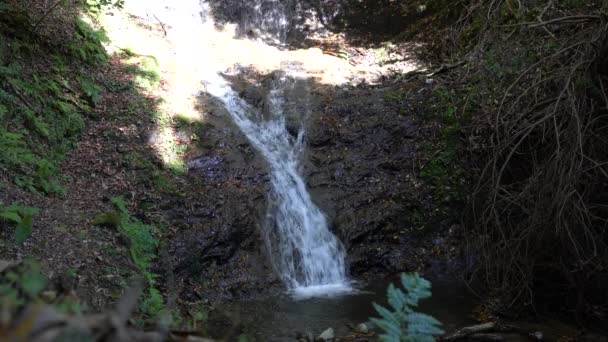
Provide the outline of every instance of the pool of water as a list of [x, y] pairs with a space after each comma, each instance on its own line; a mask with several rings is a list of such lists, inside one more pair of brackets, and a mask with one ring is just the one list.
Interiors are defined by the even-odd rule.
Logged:
[[[329, 327], [333, 328], [337, 336], [345, 336], [353, 333], [347, 325], [355, 325], [364, 322], [377, 315], [372, 305], [373, 301], [386, 307], [386, 288], [390, 282], [396, 283], [398, 279], [384, 279], [380, 281], [359, 286], [359, 290], [350, 294], [344, 294], [331, 297], [319, 298], [297, 299], [286, 293], [258, 300], [231, 303], [220, 307], [219, 311], [229, 317], [233, 324], [238, 324], [251, 341], [294, 341], [298, 333], [306, 334], [311, 333], [316, 336]], [[463, 326], [470, 325], [475, 323], [471, 316], [475, 302], [473, 297], [465, 286], [456, 281], [449, 281], [442, 279], [430, 279], [433, 284], [433, 297], [422, 301], [419, 311], [432, 315], [442, 322], [444, 330], [451, 331]], [[226, 333], [226, 326], [210, 327], [216, 337], [222, 337], [222, 333]]]

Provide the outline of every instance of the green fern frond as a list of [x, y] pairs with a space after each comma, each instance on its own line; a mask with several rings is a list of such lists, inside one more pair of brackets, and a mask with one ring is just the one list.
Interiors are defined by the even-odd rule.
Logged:
[[401, 275], [401, 280], [403, 288], [407, 290], [406, 298], [406, 302], [408, 306], [412, 306], [414, 307], [418, 306], [419, 300], [428, 298], [432, 296], [431, 289], [431, 283], [424, 278], [420, 277], [418, 273], [410, 274], [405, 274], [405, 273]]
[[402, 312], [407, 307], [408, 303], [406, 295], [401, 291], [396, 288], [393, 284], [390, 284], [387, 293], [388, 301], [392, 308], [397, 312]]
[[39, 210], [35, 208], [19, 205], [13, 205], [3, 208], [0, 207], [0, 220], [8, 221], [15, 224], [15, 241], [19, 244], [23, 243], [29, 236], [32, 230], [34, 216], [38, 214]]
[[431, 316], [421, 313], [415, 312], [412, 308], [418, 306], [419, 300], [431, 297], [431, 283], [416, 273], [413, 274], [402, 274], [401, 278], [401, 282], [405, 291], [390, 284], [387, 291], [387, 298], [392, 311], [374, 303], [374, 307], [382, 318], [371, 318], [371, 321], [384, 331], [384, 334], [380, 335], [380, 341], [385, 342], [400, 342], [404, 341], [419, 342], [435, 341], [434, 336], [444, 334], [440, 328], [441, 323]]
[[101, 97], [101, 93], [102, 89], [98, 86], [90, 79], [82, 78], [80, 81], [81, 89], [85, 95], [90, 104], [95, 107], [98, 103]]
[[9, 64], [11, 65], [4, 66], [0, 65], [0, 75], [5, 76], [13, 76], [18, 74], [19, 70], [20, 69], [18, 65], [14, 64]]
[[30, 152], [24, 140], [24, 136], [21, 134], [4, 131], [0, 129], [0, 169], [11, 167], [15, 167], [26, 168], [36, 163], [36, 156]]
[[411, 336], [420, 336], [439, 335], [444, 332], [438, 327], [442, 324], [431, 316], [421, 313], [413, 312], [407, 315], [406, 319], [408, 323], [407, 330], [407, 334]]

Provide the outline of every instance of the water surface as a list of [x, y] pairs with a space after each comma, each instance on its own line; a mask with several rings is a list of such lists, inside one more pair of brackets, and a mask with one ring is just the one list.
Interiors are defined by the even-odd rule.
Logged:
[[[386, 289], [390, 281], [383, 280], [376, 283], [368, 284], [362, 287], [359, 291], [349, 294], [330, 297], [318, 297], [301, 300], [285, 293], [259, 300], [230, 303], [220, 308], [234, 321], [241, 324], [245, 333], [256, 341], [295, 341], [295, 337], [299, 333], [305, 334], [310, 332], [316, 337], [324, 330], [331, 327], [335, 330], [337, 336], [345, 336], [353, 333], [348, 326], [368, 321], [370, 317], [378, 316], [372, 305], [373, 301], [386, 307]], [[433, 283], [433, 297], [422, 301], [419, 311], [432, 315], [443, 323], [444, 330], [451, 331], [467, 325], [475, 324], [472, 314], [475, 303], [474, 298], [464, 286], [452, 280], [440, 279], [431, 279]], [[226, 327], [217, 326], [212, 328], [214, 335], [221, 336]], [[398, 284], [398, 279], [391, 279], [393, 283]]]

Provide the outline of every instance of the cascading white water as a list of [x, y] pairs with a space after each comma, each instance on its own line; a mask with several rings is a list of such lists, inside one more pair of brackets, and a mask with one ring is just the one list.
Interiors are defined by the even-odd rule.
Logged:
[[[220, 100], [232, 119], [269, 164], [271, 173], [272, 194], [268, 220], [265, 229], [265, 239], [276, 269], [288, 288], [298, 297], [319, 296], [351, 291], [346, 274], [344, 249], [339, 241], [330, 231], [324, 214], [313, 202], [298, 171], [304, 137], [303, 128], [295, 138], [288, 131], [286, 125], [286, 107], [295, 102], [285, 98], [286, 91], [299, 78], [301, 84], [306, 77], [288, 68], [274, 81], [266, 102], [267, 110], [263, 111], [250, 105], [233, 90], [230, 83], [218, 73], [220, 69], [209, 50], [214, 45], [193, 44], [192, 35], [205, 39], [207, 30], [215, 30], [212, 21], [200, 22], [209, 12], [209, 6], [205, 1], [193, 0], [183, 0], [167, 7], [162, 0], [150, 0], [146, 4], [153, 9], [154, 18], [160, 18], [170, 26], [169, 35], [175, 37], [177, 60], [196, 57], [202, 68], [195, 72], [202, 78], [206, 93]], [[241, 4], [251, 13], [243, 14], [247, 21], [239, 24], [249, 27], [257, 26], [261, 45], [270, 40], [277, 45], [283, 45], [287, 37], [290, 11], [293, 0], [247, 0]], [[300, 120], [304, 120], [307, 114], [301, 107], [296, 110]], [[303, 97], [301, 92], [296, 97]]]
[[247, 11], [244, 12], [241, 24], [245, 24], [261, 38], [268, 40], [269, 38], [276, 43], [280, 44], [284, 43], [287, 39], [289, 20], [288, 12], [292, 2], [291, 0], [249, 0], [252, 7]]
[[[265, 239], [276, 269], [289, 289], [298, 297], [307, 297], [333, 294], [350, 291], [350, 286], [346, 274], [344, 250], [340, 242], [330, 231], [324, 213], [313, 203], [298, 169], [300, 156], [303, 146], [304, 132], [302, 128], [296, 138], [290, 135], [286, 126], [286, 105], [291, 102], [284, 95], [290, 93], [284, 89], [294, 84], [295, 79], [304, 78], [291, 68], [286, 68], [279, 77], [275, 79], [267, 99], [267, 114], [245, 102], [224, 78], [216, 73], [212, 74], [205, 78], [206, 92], [220, 100], [234, 121], [256, 149], [264, 156], [270, 166], [272, 189], [271, 203], [265, 229]], [[272, 35], [275, 43], [284, 44], [287, 37], [289, 19], [288, 14], [293, 1], [265, 0], [252, 0], [253, 4], [247, 25], [255, 25], [262, 34], [261, 41], [268, 41], [268, 34]], [[300, 108], [299, 119], [304, 121], [307, 111]]]
[[291, 136], [286, 128], [281, 87], [288, 83], [286, 74], [277, 80], [268, 98], [270, 114], [264, 117], [260, 111], [246, 103], [220, 75], [212, 79], [206, 79], [206, 92], [221, 100], [235, 122], [257, 150], [263, 155], [270, 165], [272, 185], [276, 206], [268, 223], [266, 243], [274, 256], [274, 264], [288, 287], [298, 296], [308, 297], [348, 291], [350, 287], [345, 272], [344, 252], [340, 242], [329, 230], [324, 214], [312, 201], [301, 175], [297, 172], [304, 133], [301, 129], [296, 139]]

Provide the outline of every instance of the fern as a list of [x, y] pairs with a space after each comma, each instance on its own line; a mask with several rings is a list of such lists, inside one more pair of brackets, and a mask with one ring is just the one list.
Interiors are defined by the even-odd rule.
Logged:
[[15, 176], [15, 184], [30, 191], [35, 192], [39, 191], [46, 194], [57, 194], [62, 195], [65, 191], [56, 180], [57, 174], [57, 169], [55, 165], [46, 159], [37, 157], [31, 150], [24, 140], [23, 134], [4, 131], [0, 127], [0, 170], [19, 169], [23, 175]]
[[18, 74], [20, 68], [18, 65], [14, 64], [9, 64], [11, 65], [4, 66], [0, 65], [0, 75], [5, 76], [13, 76]]
[[26, 167], [36, 163], [36, 159], [35, 155], [31, 153], [23, 139], [23, 134], [15, 133], [5, 131], [0, 128], [0, 169], [12, 167]]
[[4, 208], [0, 208], [0, 220], [12, 222], [16, 225], [15, 230], [15, 240], [17, 244], [21, 244], [28, 238], [31, 233], [33, 222], [33, 218], [39, 211], [38, 209], [30, 207], [17, 205], [13, 205]]
[[371, 318], [371, 321], [383, 330], [384, 334], [380, 335], [381, 342], [420, 342], [435, 341], [434, 336], [444, 334], [440, 327], [441, 323], [431, 316], [421, 313], [415, 312], [413, 308], [417, 307], [419, 300], [431, 297], [431, 286], [430, 282], [419, 276], [417, 272], [413, 274], [401, 274], [401, 281], [404, 291], [390, 284], [387, 291], [388, 302], [391, 308], [390, 310], [375, 303], [373, 304], [376, 311], [380, 314], [381, 318]]
[[89, 102], [94, 108], [97, 105], [100, 99], [102, 89], [91, 80], [83, 77], [80, 81], [81, 89]]
[[36, 188], [40, 190], [46, 194], [56, 194], [61, 195], [65, 194], [65, 190], [58, 182], [54, 180], [55, 177], [58, 172], [57, 167], [52, 163], [45, 159], [41, 159], [38, 164], [38, 168], [36, 173], [34, 177]]
[[[15, 31], [0, 48], [0, 173], [8, 175], [16, 185], [30, 191], [48, 194], [61, 194], [65, 191], [60, 187], [59, 162], [75, 144], [85, 125], [83, 115], [91, 112], [90, 107], [96, 105], [101, 96], [102, 89], [89, 80], [81, 63], [67, 63], [76, 56], [81, 56], [83, 62], [89, 65], [107, 61], [108, 57], [103, 44], [109, 40], [103, 30], [97, 30], [83, 20], [74, 18], [73, 23], [74, 33], [67, 42], [61, 40], [60, 44], [42, 47], [37, 42], [16, 33], [20, 27], [12, 27], [10, 31]], [[6, 16], [8, 27], [19, 21], [16, 11], [23, 6], [15, 6], [19, 2], [0, 0], [0, 14]], [[49, 64], [45, 71], [35, 71], [26, 64], [37, 58], [48, 60]], [[91, 5], [120, 5], [122, 0], [78, 0], [82, 5], [86, 1]], [[23, 24], [26, 31], [31, 33], [32, 23], [26, 19]], [[75, 87], [69, 83], [80, 85]]]
[[151, 233], [154, 227], [145, 225], [138, 221], [133, 222], [124, 222], [120, 225], [123, 232], [130, 240], [131, 244], [130, 253], [135, 264], [142, 270], [148, 270], [151, 265], [151, 261], [156, 258], [155, 252], [158, 242]]
[[108, 61], [108, 55], [102, 44], [110, 41], [104, 30], [95, 30], [87, 23], [79, 19], [76, 23], [76, 30], [77, 32], [76, 39], [68, 46], [72, 53], [78, 57], [84, 62], [95, 65], [96, 64], [104, 63]]
[[8, 112], [8, 108], [4, 105], [0, 103], [0, 121], [3, 121], [5, 117], [5, 116]]

